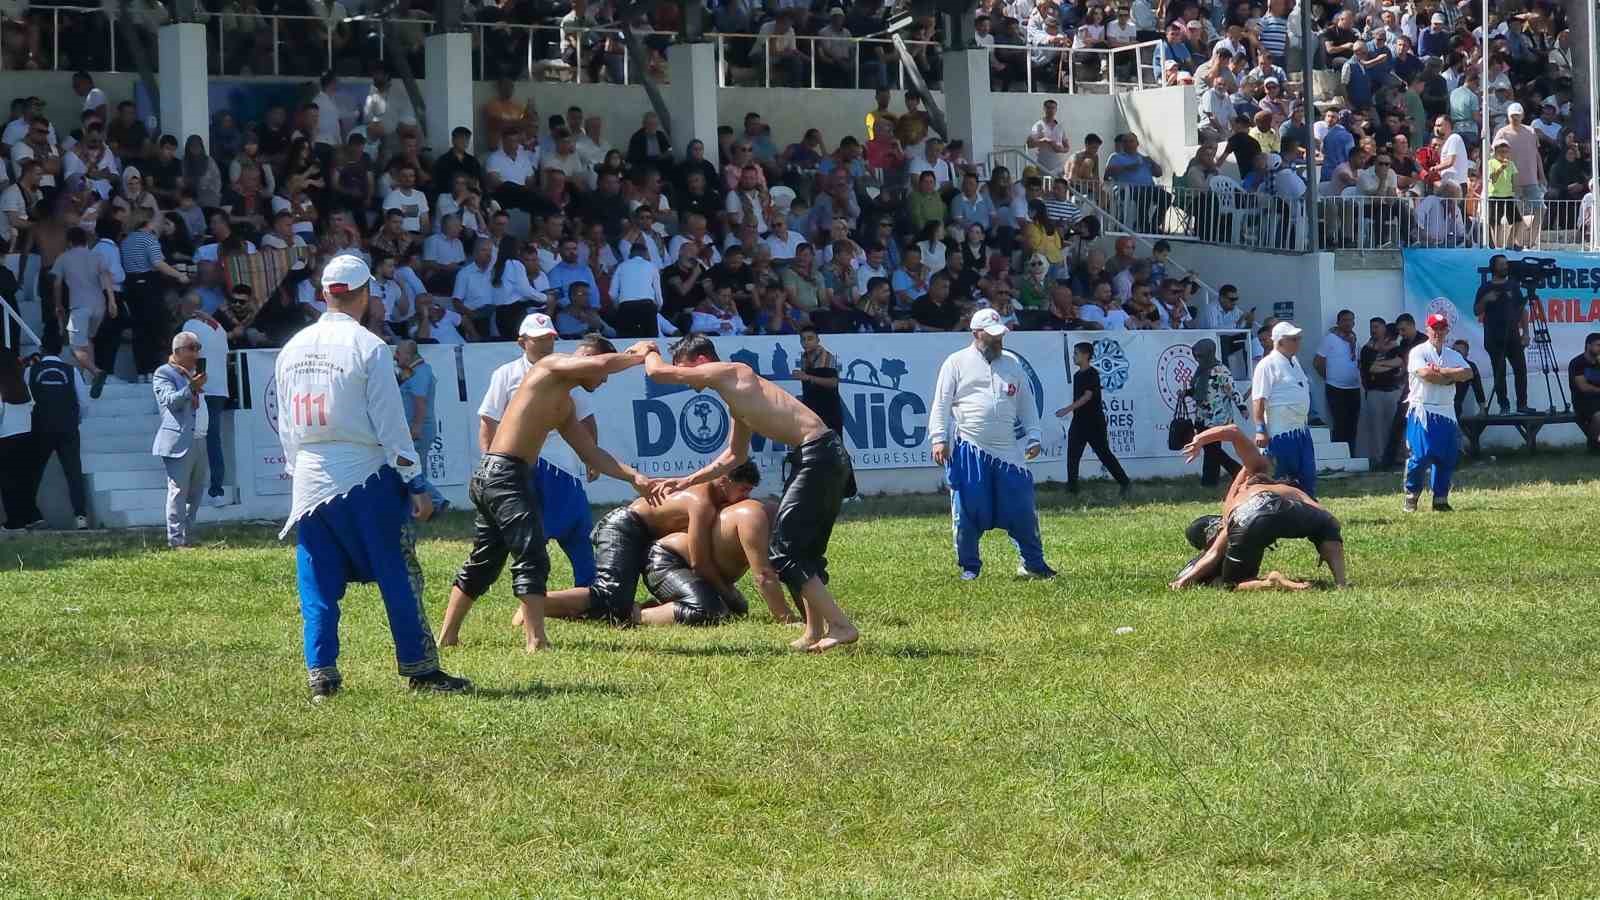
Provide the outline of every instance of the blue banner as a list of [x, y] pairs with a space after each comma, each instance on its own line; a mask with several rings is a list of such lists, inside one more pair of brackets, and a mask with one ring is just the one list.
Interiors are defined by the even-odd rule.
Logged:
[[[1582, 352], [1585, 335], [1600, 329], [1600, 254], [1560, 252], [1532, 253], [1482, 249], [1420, 249], [1403, 251], [1404, 309], [1414, 316], [1420, 329], [1427, 315], [1438, 312], [1450, 317], [1452, 339], [1466, 339], [1469, 345], [1468, 357], [1479, 366], [1486, 388], [1491, 388], [1492, 376], [1483, 345], [1483, 326], [1474, 309], [1478, 288], [1486, 280], [1490, 259], [1501, 253], [1509, 259], [1554, 259], [1558, 268], [1555, 275], [1535, 288], [1537, 300], [1530, 305], [1530, 316], [1541, 317], [1548, 323], [1555, 363], [1554, 378], [1565, 380], [1567, 362]], [[1537, 346], [1527, 347], [1530, 402], [1537, 408], [1546, 408], [1548, 395]]]

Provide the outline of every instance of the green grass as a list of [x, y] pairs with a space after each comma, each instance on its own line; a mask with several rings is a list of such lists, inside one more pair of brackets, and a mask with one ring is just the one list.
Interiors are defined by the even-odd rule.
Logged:
[[[1046, 551], [1065, 577], [1049, 584], [1013, 580], [1014, 554], [999, 532], [984, 540], [988, 572], [974, 585], [956, 582], [946, 505], [938, 498], [879, 499], [850, 509], [834, 536], [833, 583], [865, 634], [859, 648], [823, 659], [788, 654], [791, 631], [757, 617], [725, 628], [615, 631], [587, 624], [552, 622], [557, 652], [530, 658], [507, 623], [513, 606], [503, 583], [476, 609], [446, 667], [478, 682], [474, 697], [409, 696], [393, 671], [392, 648], [374, 590], [358, 586], [344, 602], [344, 695], [318, 708], [306, 703], [292, 557], [266, 527], [207, 529], [202, 553], [166, 554], [152, 531], [0, 541], [0, 586], [11, 620], [0, 651], [0, 896], [47, 896], [1063, 896], [1593, 896], [1600, 892], [1600, 744], [1595, 459], [1552, 454], [1463, 470], [1454, 516], [1402, 516], [1394, 474], [1324, 483], [1344, 525], [1354, 591], [1297, 594], [1168, 593], [1164, 584], [1189, 555], [1180, 527], [1210, 506], [1192, 482], [1147, 487], [1132, 507], [1115, 507], [1100, 486], [1081, 504], [1042, 490]], [[435, 626], [450, 578], [467, 550], [468, 521], [460, 514], [430, 528], [422, 547]], [[1309, 576], [1315, 560], [1304, 543], [1276, 550], [1274, 567]]]

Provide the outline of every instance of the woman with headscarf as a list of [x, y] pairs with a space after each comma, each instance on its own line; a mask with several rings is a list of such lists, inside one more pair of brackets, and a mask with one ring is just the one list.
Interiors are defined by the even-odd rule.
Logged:
[[[1194, 401], [1196, 429], [1201, 430], [1232, 423], [1240, 403], [1231, 370], [1218, 359], [1216, 344], [1212, 339], [1203, 339], [1191, 346], [1197, 365], [1186, 394]], [[1241, 465], [1226, 453], [1219, 443], [1205, 445], [1201, 481], [1202, 486], [1216, 486], [1219, 482], [1219, 471], [1226, 471], [1231, 480], [1237, 473]]]
[[140, 169], [131, 166], [123, 168], [121, 190], [113, 199], [113, 205], [129, 211], [136, 207], [148, 209], [153, 216], [160, 213], [160, 207], [156, 197], [147, 188]]
[[203, 207], [218, 207], [221, 203], [222, 178], [217, 164], [206, 151], [204, 139], [198, 135], [190, 135], [186, 142], [182, 160], [184, 182], [194, 191], [198, 204]]

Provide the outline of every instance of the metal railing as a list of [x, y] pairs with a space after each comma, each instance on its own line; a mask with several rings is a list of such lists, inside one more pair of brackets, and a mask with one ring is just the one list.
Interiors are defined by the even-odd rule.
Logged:
[[[348, 56], [386, 61], [395, 48], [387, 24], [397, 26], [406, 53], [421, 51], [421, 38], [435, 30], [434, 19], [357, 16], [335, 21], [314, 16], [232, 11], [201, 15], [206, 26], [210, 74], [315, 75]], [[838, 88], [905, 87], [904, 61], [891, 38], [817, 35], [714, 33], [719, 86]], [[557, 24], [464, 22], [474, 44], [476, 78], [568, 79], [578, 82], [637, 83], [636, 62], [622, 49], [622, 35], [615, 23], [568, 27]], [[992, 82], [1002, 91], [1019, 87], [1026, 92], [1073, 93], [1086, 88], [1114, 92], [1162, 86], [1155, 57], [1158, 40], [1112, 48], [998, 44], [990, 48]], [[117, 72], [128, 60], [125, 38], [100, 7], [60, 6], [30, 9], [6, 27], [24, 29], [24, 58], [7, 58], [0, 45], [0, 70], [28, 68]], [[937, 42], [907, 40], [904, 44], [928, 54], [923, 79], [938, 83], [943, 53]], [[677, 41], [677, 33], [637, 28], [633, 31], [652, 51]], [[155, 17], [134, 16], [136, 39], [154, 42]]]
[[[1479, 198], [1463, 200], [1411, 195], [1367, 196], [1352, 192], [1318, 199], [1319, 247], [1328, 250], [1376, 250], [1414, 248], [1485, 247], [1482, 215], [1499, 215], [1500, 227], [1490, 221], [1488, 247], [1519, 247], [1533, 252], [1589, 250], [1595, 238], [1590, 202], [1578, 200], [1546, 200], [1535, 210], [1526, 210], [1509, 201], [1491, 206]], [[1112, 194], [1123, 198], [1122, 202], [1142, 205], [1150, 215], [1140, 220], [1144, 233], [1153, 236], [1190, 238], [1204, 242], [1287, 252], [1303, 252], [1308, 249], [1308, 220], [1304, 198], [1289, 200], [1261, 191], [1248, 191], [1239, 185], [1218, 185], [1201, 190], [1185, 186], [1139, 189], [1135, 193], [1114, 185]]]
[[0, 346], [10, 351], [20, 353], [25, 346], [42, 346], [42, 341], [12, 305], [3, 298], [0, 298]]
[[[1128, 212], [1117, 199], [1121, 186], [1102, 181], [1068, 181], [1069, 195], [1081, 215], [1094, 215], [1102, 223], [1102, 233], [1126, 235], [1134, 238], [1136, 246], [1148, 254], [1154, 250], [1154, 238], [1148, 232], [1129, 225], [1119, 212]], [[1013, 178], [1020, 181], [1020, 174], [1027, 166], [1036, 166], [1043, 170], [1037, 159], [1024, 148], [1000, 147], [990, 154], [989, 169], [991, 173], [1001, 166], [1005, 167]], [[1178, 277], [1191, 277], [1207, 296], [1215, 296], [1215, 288], [1177, 261], [1169, 258], [1167, 268]], [[1060, 176], [1045, 174], [1043, 178], [1047, 193]], [[1136, 202], [1130, 211], [1137, 213], [1140, 209]]]

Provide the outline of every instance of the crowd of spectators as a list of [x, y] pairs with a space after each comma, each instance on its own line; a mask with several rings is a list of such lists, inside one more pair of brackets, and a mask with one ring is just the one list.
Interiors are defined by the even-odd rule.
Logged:
[[[1280, 247], [1303, 246], [1308, 167], [1316, 167], [1323, 246], [1541, 246], [1547, 231], [1558, 231], [1572, 244], [1585, 240], [1592, 209], [1587, 122], [1572, 119], [1572, 52], [1563, 9], [1558, 4], [1492, 5], [1485, 28], [1478, 3], [1437, 2], [1326, 4], [1313, 7], [1314, 35], [1309, 47], [1301, 40], [1299, 11], [1286, 0], [1270, 0], [1267, 6], [1236, 3], [1225, 12], [1190, 2], [1167, 26], [1158, 54], [1166, 83], [1193, 83], [1198, 90], [1200, 149], [1168, 193], [1165, 187], [1133, 187], [1152, 195], [1141, 204], [1162, 214], [1145, 223], [1152, 231], [1182, 232], [1209, 240], [1237, 240], [1234, 215], [1247, 218], [1259, 243]], [[1332, 94], [1308, 108], [1299, 73], [1306, 52]], [[1493, 149], [1485, 165], [1481, 140], [1486, 135]], [[1222, 168], [1231, 158], [1237, 174]]]
[[[325, 75], [308, 101], [239, 128], [222, 112], [210, 137], [148, 134], [127, 102], [112, 106], [85, 72], [74, 80], [84, 106], [77, 129], [59, 131], [34, 100], [19, 98], [5, 127], [12, 183], [0, 190], [0, 238], [11, 252], [41, 257], [46, 330], [58, 330], [79, 367], [102, 384], [128, 331], [139, 378], [153, 373], [184, 308], [213, 321], [233, 350], [279, 346], [324, 310], [315, 286], [320, 265], [339, 253], [355, 253], [368, 260], [379, 281], [367, 326], [385, 339], [443, 343], [512, 338], [524, 314], [545, 311], [568, 338], [594, 331], [628, 338], [694, 331], [722, 334], [793, 333], [810, 324], [825, 332], [960, 331], [974, 310], [989, 307], [1022, 329], [1173, 328], [1213, 323], [1211, 312], [1237, 300], [1205, 293], [1170, 261], [1165, 243], [1141, 259], [1125, 237], [1109, 256], [1100, 249], [1098, 219], [1080, 213], [1064, 181], [1030, 164], [1016, 179], [1002, 166], [983, 177], [959, 144], [940, 141], [915, 96], [880, 91], [863, 120], [865, 141], [850, 135], [831, 145], [815, 128], [781, 149], [758, 113], [748, 113], [739, 131], [723, 128], [716, 147], [672, 147], [652, 112], [615, 148], [600, 119], [573, 106], [546, 121], [504, 81], [480, 113], [492, 150], [479, 159], [471, 129], [459, 128], [446, 152], [430, 159], [399, 87], [379, 69], [361, 111], [340, 106], [337, 76]], [[1098, 173], [1099, 137], [1074, 156], [1050, 100], [1027, 140], [1045, 165], [1082, 175]], [[1125, 135], [1105, 170], [1152, 165]]]

